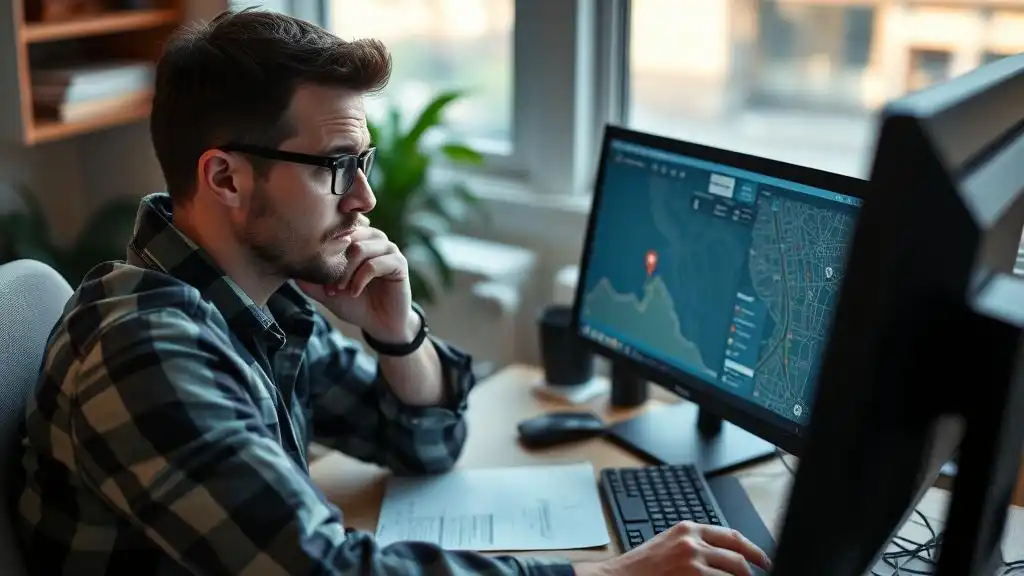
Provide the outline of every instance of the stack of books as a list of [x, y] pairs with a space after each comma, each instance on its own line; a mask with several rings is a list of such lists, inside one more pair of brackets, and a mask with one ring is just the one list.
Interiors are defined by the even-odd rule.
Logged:
[[32, 72], [32, 99], [36, 118], [66, 122], [80, 121], [147, 104], [152, 99], [155, 70], [154, 63], [150, 61], [104, 61], [106, 62], [37, 69]]

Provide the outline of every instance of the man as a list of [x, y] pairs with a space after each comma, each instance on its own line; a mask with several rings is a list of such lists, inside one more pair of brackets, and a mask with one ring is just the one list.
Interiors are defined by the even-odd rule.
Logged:
[[[374, 160], [361, 97], [386, 85], [391, 57], [378, 41], [345, 42], [310, 24], [269, 12], [226, 13], [170, 42], [158, 68], [150, 132], [169, 191], [143, 199], [124, 263], [104, 263], [83, 280], [51, 338], [40, 383], [27, 413], [23, 487], [17, 504], [29, 562], [41, 574], [658, 574], [744, 574], [764, 556], [741, 536], [724, 531], [683, 524], [641, 549], [604, 563], [581, 564], [444, 551], [424, 543], [399, 543], [381, 549], [368, 534], [344, 529], [342, 513], [328, 502], [308, 476], [306, 446], [313, 439], [402, 474], [446, 472], [460, 455], [466, 433], [463, 415], [473, 380], [468, 355], [426, 334], [425, 320], [411, 301], [406, 259], [367, 218], [376, 201], [366, 179]], [[316, 300], [339, 318], [362, 329], [377, 361], [332, 329], [307, 298]]]

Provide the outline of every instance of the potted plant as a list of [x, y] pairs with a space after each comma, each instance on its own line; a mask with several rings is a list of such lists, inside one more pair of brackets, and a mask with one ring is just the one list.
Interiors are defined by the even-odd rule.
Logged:
[[475, 195], [462, 183], [439, 183], [430, 179], [430, 168], [437, 157], [442, 157], [455, 164], [478, 165], [483, 163], [482, 155], [465, 144], [446, 136], [437, 147], [425, 144], [424, 137], [430, 130], [443, 127], [443, 113], [448, 106], [463, 96], [463, 92], [455, 90], [441, 93], [425, 106], [407, 129], [403, 128], [402, 111], [396, 106], [390, 105], [382, 122], [369, 122], [369, 130], [376, 150], [371, 182], [378, 203], [370, 216], [372, 225], [385, 233], [406, 254], [410, 262], [410, 280], [414, 299], [424, 303], [434, 302], [439, 289], [450, 289], [453, 282], [453, 272], [435, 242], [438, 237], [472, 218], [486, 217]]
[[123, 259], [138, 208], [138, 200], [127, 198], [117, 198], [106, 203], [88, 221], [74, 242], [67, 248], [57, 246], [44, 212], [33, 194], [23, 187], [15, 185], [15, 189], [22, 201], [25, 209], [0, 215], [0, 263], [25, 258], [45, 263], [60, 273], [73, 286], [77, 286], [88, 271], [101, 262]]

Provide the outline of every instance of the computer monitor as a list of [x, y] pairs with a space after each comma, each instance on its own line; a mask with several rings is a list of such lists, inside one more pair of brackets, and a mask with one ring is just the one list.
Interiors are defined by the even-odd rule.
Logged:
[[795, 479], [775, 558], [773, 575], [858, 576], [871, 567], [937, 475], [938, 468], [959, 443], [958, 466], [935, 574], [966, 576], [997, 574], [1000, 540], [1024, 445], [1024, 279], [1012, 273], [1024, 222], [1024, 54], [1000, 60], [952, 80], [892, 102], [884, 109], [867, 198], [858, 223], [810, 424], [810, 436]]
[[573, 311], [574, 331], [600, 354], [611, 359], [613, 386], [646, 386], [649, 380], [693, 401], [652, 410], [610, 427], [608, 437], [657, 462], [670, 464], [693, 463], [710, 476], [776, 454], [776, 446], [799, 455], [811, 413], [815, 383], [845, 271], [844, 265], [866, 182], [858, 179], [608, 125], [605, 132]]

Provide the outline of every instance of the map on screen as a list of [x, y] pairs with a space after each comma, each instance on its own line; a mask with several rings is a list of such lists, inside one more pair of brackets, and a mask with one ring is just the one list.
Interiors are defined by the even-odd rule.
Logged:
[[581, 307], [581, 322], [588, 328], [633, 350], [688, 372], [796, 422], [807, 423], [823, 351], [827, 343], [859, 200], [831, 193], [809, 194], [804, 187], [701, 162], [661, 161], [638, 152], [610, 154], [595, 224]]

